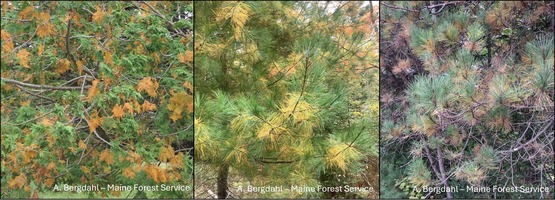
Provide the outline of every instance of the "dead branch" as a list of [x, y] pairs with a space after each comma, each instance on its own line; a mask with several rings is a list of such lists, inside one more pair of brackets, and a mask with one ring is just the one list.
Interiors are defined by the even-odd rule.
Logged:
[[410, 9], [402, 7], [400, 7], [384, 3], [380, 2], [380, 4], [386, 7], [393, 9], [408, 11], [412, 12], [416, 12], [418, 13], [419, 11], [415, 9]]
[[[11, 79], [1, 77], [1, 81], [25, 87], [37, 89], [56, 90], [80, 90], [82, 87], [68, 86], [57, 86], [43, 85], [39, 85], [27, 83], [22, 82]], [[86, 86], [85, 86], [82, 88], [89, 88], [92, 86], [88, 85]]]

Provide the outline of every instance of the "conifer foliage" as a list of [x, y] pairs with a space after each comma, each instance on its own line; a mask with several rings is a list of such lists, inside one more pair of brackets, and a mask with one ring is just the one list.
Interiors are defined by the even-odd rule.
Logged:
[[[192, 86], [192, 2], [54, 2], [24, 1], [16, 2], [2, 1], [1, 40], [1, 136], [2, 140], [1, 155], [1, 198], [49, 197], [56, 185], [98, 185], [105, 188], [107, 184], [122, 185], [153, 185], [192, 186], [192, 159], [187, 152], [192, 146], [193, 123], [192, 112], [193, 105]], [[125, 197], [192, 197], [192, 191], [178, 190], [149, 193], [99, 190], [82, 194], [76, 197]], [[60, 197], [72, 197], [76, 193], [65, 192]]]
[[[463, 1], [445, 2], [427, 1], [423, 2], [381, 2], [380, 40], [381, 100], [382, 105], [381, 126], [381, 174], [382, 197], [453, 198], [553, 198], [554, 182], [554, 86], [553, 3], [543, 2], [469, 2]], [[418, 190], [424, 187], [457, 187], [464, 190], [435, 193]], [[469, 192], [466, 187], [490, 187], [490, 192]], [[494, 186], [503, 187], [518, 187], [515, 192], [493, 191]], [[545, 187], [549, 190], [522, 190], [521, 185], [524, 189]]]
[[[265, 197], [365, 197], [377, 194], [377, 171], [370, 173], [365, 170], [369, 168], [377, 169], [376, 157], [378, 152], [377, 51], [377, 8], [366, 2], [200, 2], [196, 4], [195, 59], [195, 184], [196, 198]], [[352, 185], [356, 183], [373, 187], [375, 191], [354, 193], [310, 192], [289, 191], [290, 186], [329, 186]], [[283, 186], [287, 191], [274, 193], [246, 192], [248, 186]]]

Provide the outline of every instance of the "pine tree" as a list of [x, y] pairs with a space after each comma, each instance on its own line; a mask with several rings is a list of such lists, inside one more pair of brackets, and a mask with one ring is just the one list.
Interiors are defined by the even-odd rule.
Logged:
[[[432, 187], [502, 186], [508, 183], [518, 186], [547, 187], [553, 191], [554, 159], [553, 143], [554, 97], [553, 13], [547, 11], [553, 9], [553, 5], [545, 2], [448, 2], [444, 3], [426, 2], [382, 2], [381, 46], [381, 79], [382, 123], [381, 133], [382, 143], [382, 173], [389, 175], [382, 178], [382, 191], [398, 189], [406, 192], [398, 197], [457, 198], [550, 198], [546, 192], [500, 192], [496, 193], [446, 192], [438, 195], [419, 192], [411, 188]], [[405, 173], [389, 173], [400, 168]]]
[[[337, 185], [337, 177], [349, 185], [361, 179], [368, 157], [377, 155], [377, 72], [375, 68], [377, 59], [377, 37], [375, 33], [375, 17], [371, 4], [353, 2], [201, 2], [196, 4], [195, 61], [195, 170], [197, 196], [215, 190], [202, 180], [215, 180], [217, 198], [227, 198], [231, 189], [237, 196], [236, 186], [246, 186], [247, 179], [252, 186], [281, 185], [288, 189], [292, 185], [304, 186]], [[282, 194], [260, 194], [260, 197], [287, 197], [333, 195], [307, 192], [293, 192]]]

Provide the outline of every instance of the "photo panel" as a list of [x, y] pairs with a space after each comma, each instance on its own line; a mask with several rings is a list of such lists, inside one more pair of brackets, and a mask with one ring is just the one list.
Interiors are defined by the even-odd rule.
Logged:
[[228, 2], [195, 2], [195, 64], [195, 113], [194, 118], [195, 136], [195, 198], [379, 198], [378, 129], [379, 102], [378, 81], [378, 11], [377, 2], [361, 1], [338, 2], [252, 1]]
[[520, 199], [554, 198], [554, 53], [553, 32], [554, 24], [553, 3], [535, 1], [521, 2], [512, 1], [480, 2], [456, 1], [451, 2], [421, 1], [404, 2], [382, 1], [380, 5], [380, 138], [380, 179], [381, 198], [405, 198]]
[[130, 2], [87, 2], [1, 1], [1, 140], [1, 198], [193, 198], [193, 192], [193, 62], [193, 3], [184, 1], [174, 2]]

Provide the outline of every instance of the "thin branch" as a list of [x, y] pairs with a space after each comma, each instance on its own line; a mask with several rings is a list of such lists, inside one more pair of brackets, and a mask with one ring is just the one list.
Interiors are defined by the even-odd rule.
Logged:
[[[32, 39], [36, 34], [38, 29], [35, 29], [35, 30], [28, 40], [23, 43], [20, 45], [14, 48], [11, 52], [12, 53], [16, 52], [19, 49], [27, 45]], [[1, 57], [4, 58], [4, 57], [9, 55], [10, 54], [6, 54]]]
[[95, 36], [83, 35], [78, 35], [76, 36], [72, 36], [68, 39], [83, 38], [95, 38]]
[[410, 9], [402, 7], [400, 7], [384, 3], [380, 2], [380, 4], [386, 7], [393, 9], [408, 11], [412, 12], [416, 12], [418, 13], [419, 11], [414, 9]]
[[520, 145], [515, 148], [514, 148], [507, 150], [498, 151], [497, 153], [510, 153], [518, 151], [528, 145], [535, 141], [540, 135], [547, 132], [549, 128], [553, 128], [553, 121], [551, 121], [545, 126], [544, 126], [542, 130], [538, 133], [531, 139], [525, 143]]
[[[180, 35], [183, 37], [187, 37], [185, 33], [184, 33], [179, 29], [177, 29], [173, 26], [175, 26], [175, 23], [170, 20], [169, 20], [155, 8], [146, 2], [145, 1], [141, 1], [141, 3], [145, 4], [148, 7], [158, 16], [165, 20], [168, 24], [169, 23], [174, 30], [175, 31]], [[139, 7], [138, 5], [137, 7]]]
[[145, 1], [141, 1], [141, 3], [145, 4], [148, 7], [157, 15], [168, 22], [169, 23], [173, 26], [173, 22], [167, 20], [167, 18], [152, 6], [146, 2]]
[[84, 7], [81, 8], [89, 13], [89, 14], [94, 15], [94, 13], [88, 9]]
[[308, 57], [309, 56], [305, 57], [305, 67], [304, 71], [303, 80], [301, 88], [301, 91], [299, 97], [296, 102], [296, 103], [293, 108], [290, 115], [288, 116], [290, 116], [294, 113], [295, 113], [297, 107], [300, 101], [303, 96], [306, 89], [306, 82], [308, 78], [307, 76], [309, 68], [312, 64], [312, 62], [310, 62]]
[[[70, 46], [71, 32], [70, 32], [72, 24], [72, 20], [69, 20], [68, 22], [66, 35], [65, 37], [66, 49], [67, 57], [69, 57], [72, 63], [76, 66], [77, 66], [77, 64], [76, 60], [73, 55], [70, 51]], [[83, 66], [83, 70], [90, 74], [93, 78], [95, 77], [93, 72], [85, 66]]]
[[31, 20], [19, 19], [10, 18], [6, 17], [2, 17], [2, 19], [13, 21], [24, 22], [31, 22]]
[[56, 102], [54, 100], [48, 97], [37, 94], [34, 93], [28, 90], [27, 90], [21, 86], [17, 85], [14, 85], [19, 88], [23, 91], [33, 96], [41, 98], [46, 99], [52, 102]]
[[[266, 87], [270, 87], [280, 81], [284, 78], [285, 78], [288, 72], [292, 69], [294, 68], [292, 67], [290, 68], [289, 68], [284, 72], [286, 73], [281, 73], [282, 75], [282, 76], [266, 86]], [[295, 64], [301, 60], [303, 58], [300, 58], [300, 59], [293, 63], [295, 63]], [[279, 71], [279, 72], [283, 72], [283, 70], [287, 68], [287, 67], [284, 68]], [[275, 63], [273, 64], [276, 66], [278, 66]]]
[[69, 84], [78, 80], [82, 78], [86, 80], [86, 78], [89, 76], [85, 74], [85, 75], [74, 78], [59, 86], [63, 86]]
[[193, 150], [195, 148], [193, 147], [189, 147], [191, 148], [186, 148], [175, 150], [174, 153], [182, 152], [187, 151]]
[[[80, 90], [82, 87], [68, 86], [57, 86], [43, 85], [39, 85], [27, 83], [22, 82], [11, 79], [1, 77], [1, 81], [25, 87], [37, 89], [57, 90]], [[92, 86], [88, 85], [86, 86], [85, 86], [82, 88], [89, 88]]]
[[[452, 1], [450, 2], [446, 2], [439, 4], [438, 4], [427, 6], [428, 9], [431, 9], [437, 7], [442, 7], [442, 8], [446, 6], [447, 5], [462, 3], [466, 2], [464, 1]], [[439, 12], [442, 10], [440, 9], [438, 12]]]
[[426, 155], [427, 159], [428, 157], [428, 161], [429, 161], [433, 171], [434, 171], [435, 175], [436, 173], [437, 178], [441, 179], [441, 176], [434, 162], [433, 163], [432, 155], [427, 145], [424, 148]]
[[[12, 125], [17, 126], [22, 125], [29, 122], [34, 121], [43, 117], [55, 111], [54, 110], [53, 108], [52, 110], [41, 115], [32, 119], [27, 120], [23, 122], [16, 124], [9, 124]], [[10, 123], [4, 122], [1, 124], [8, 124]]]
[[[445, 7], [445, 6], [453, 4], [463, 3], [466, 1], [457, 1], [447, 2], [447, 1], [441, 4], [438, 4], [427, 6], [428, 10], [430, 10], [430, 12], [432, 15], [436, 15], [440, 13], [441, 13], [441, 12]], [[431, 10], [437, 7], [442, 7], [437, 11], [436, 11]]]
[[[366, 128], [366, 127], [365, 125], [362, 129], [349, 145], [345, 148], [339, 152], [335, 155], [332, 157], [335, 157], [339, 155], [345, 151], [349, 148], [353, 147], [353, 145], [356, 141], [362, 134]], [[324, 156], [318, 156], [320, 157], [324, 157], [327, 155], [322, 155]]]
[[299, 161], [299, 160], [283, 161], [269, 161], [264, 159], [266, 158], [261, 158], [263, 159], [254, 159], [257, 161], [261, 163], [268, 164], [288, 164], [293, 163]]
[[[99, 139], [110, 146], [110, 147], [114, 147], [113, 146], [110, 142], [107, 141], [98, 134], [96, 130], [93, 130], [93, 132], [97, 137]], [[89, 119], [84, 118], [88, 125], [89, 124], [91, 123], [87, 120]]]

